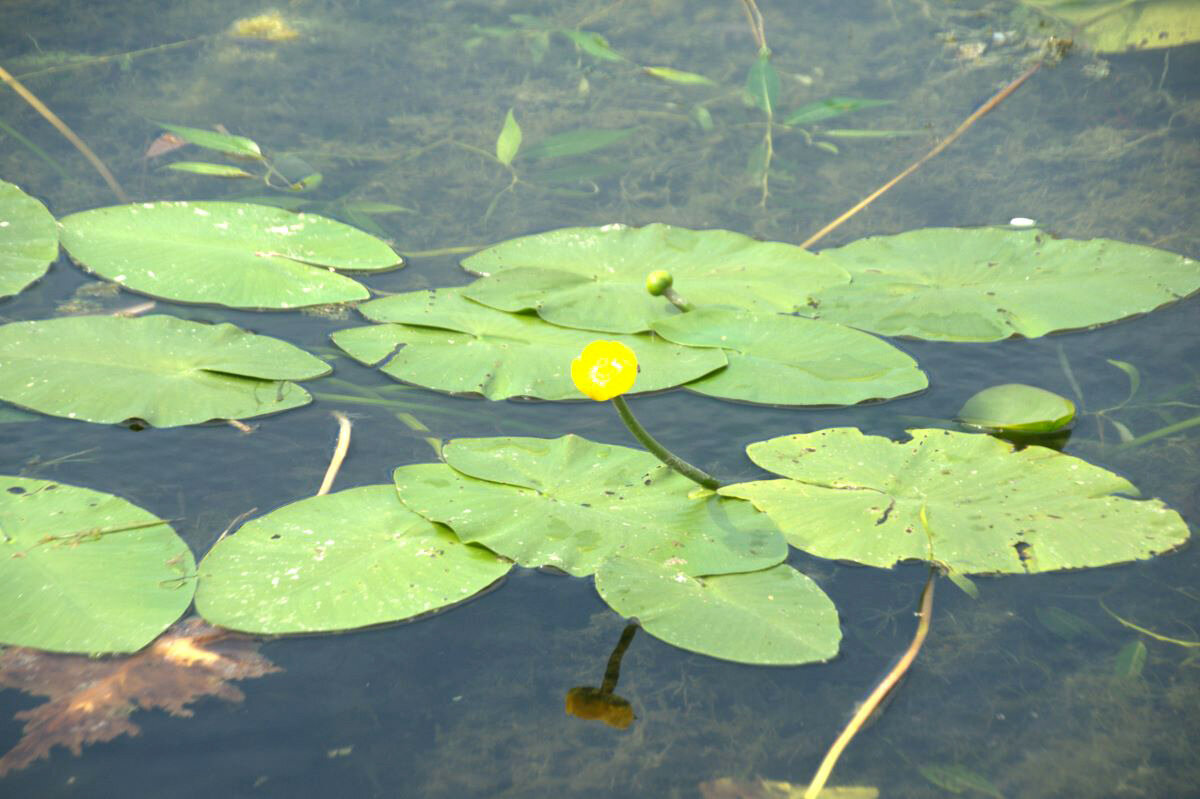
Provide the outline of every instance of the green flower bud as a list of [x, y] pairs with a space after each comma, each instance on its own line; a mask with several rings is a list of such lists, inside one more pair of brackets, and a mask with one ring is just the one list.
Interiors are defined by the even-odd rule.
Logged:
[[646, 282], [646, 290], [653, 296], [660, 296], [669, 289], [670, 289], [673, 283], [673, 279], [670, 273], [665, 270], [655, 270], [647, 275]]

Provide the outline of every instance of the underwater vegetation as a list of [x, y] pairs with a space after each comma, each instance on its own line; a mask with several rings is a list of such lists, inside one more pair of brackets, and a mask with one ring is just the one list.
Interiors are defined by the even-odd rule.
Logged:
[[[25, 160], [0, 158], [0, 288], [8, 310], [0, 328], [0, 390], [8, 429], [80, 431], [74, 457], [115, 430], [160, 443], [164, 455], [140, 484], [33, 457], [0, 477], [0, 682], [44, 697], [2, 771], [138, 730], [128, 714], [156, 706], [182, 716], [198, 696], [242, 697], [228, 682], [275, 672], [250, 638], [343, 632], [421, 619], [431, 639], [458, 619], [520, 591], [601, 604], [588, 629], [545, 633], [558, 676], [556, 736], [518, 728], [501, 743], [495, 722], [536, 698], [528, 685], [503, 698], [477, 675], [462, 679], [496, 701], [446, 716], [424, 740], [433, 750], [474, 749], [468, 770], [431, 758], [419, 772], [426, 794], [520, 795], [524, 786], [602, 791], [617, 778], [632, 792], [749, 796], [839, 796], [824, 784], [837, 767], [863, 796], [890, 786], [875, 751], [906, 764], [905, 794], [1063, 795], [1048, 765], [1093, 712], [1105, 721], [1071, 772], [1081, 796], [1104, 796], [1113, 784], [1183, 785], [1193, 772], [1137, 772], [1151, 751], [1181, 761], [1163, 726], [1188, 728], [1194, 595], [1132, 603], [1148, 573], [1185, 587], [1194, 496], [1168, 473], [1172, 457], [1196, 472], [1197, 378], [1118, 349], [1119, 331], [1193, 314], [1200, 278], [1194, 227], [1147, 204], [1134, 221], [1072, 208], [1044, 226], [1014, 217], [1001, 198], [956, 194], [938, 167], [1007, 108], [1039, 84], [1063, 91], [1062, 71], [1107, 51], [1022, 10], [973, 56], [962, 19], [942, 8], [948, 77], [992, 69], [983, 106], [937, 143], [913, 111], [931, 79], [902, 99], [892, 90], [913, 74], [856, 81], [825, 76], [790, 53], [809, 37], [748, 0], [697, 11], [700, 30], [724, 9], [745, 41], [735, 57], [700, 60], [685, 40], [657, 50], [630, 32], [679, 13], [670, 3], [564, 8], [540, 16], [482, 8], [379, 12], [425, 28], [428, 49], [396, 58], [457, 85], [443, 106], [401, 110], [366, 127], [362, 110], [278, 124], [295, 98], [211, 106], [198, 87], [244, 70], [282, 79], [290, 62], [318, 94], [344, 75], [335, 64], [303, 69], [305, 52], [388, 39], [352, 17], [339, 24], [314, 5], [234, 20], [176, 43], [202, 55], [196, 71], [143, 97], [144, 119], [113, 124], [116, 205], [104, 205], [70, 154], [19, 132], [50, 117], [2, 105], [4, 134]], [[1194, 159], [1178, 131], [1200, 117], [1162, 88], [1131, 101], [1164, 113], [1155, 130], [1121, 138], [1121, 153]], [[855, 668], [816, 690], [813, 702], [850, 711], [840, 737], [830, 720], [750, 711], [795, 701], [781, 667]], [[337, 451], [314, 496], [294, 424], [308, 408], [339, 409]], [[246, 513], [163, 502], [167, 486], [236, 479]], [[225, 459], [271, 476], [272, 489], [192, 458], [182, 435], [220, 438]], [[1021, 163], [1007, 188], [1034, 217], [1047, 216], [1061, 184], [1034, 184]], [[572, 752], [606, 727], [623, 737], [604, 764], [581, 769]], [[504, 92], [467, 109], [472, 60], [489, 63]], [[899, 574], [912, 582], [870, 610], [841, 581], [885, 584]], [[685, 784], [658, 769], [672, 747], [707, 765]], [[139, 306], [72, 296], [65, 285], [102, 280]], [[904, 178], [894, 193], [852, 206], [851, 183]], [[988, 366], [1016, 352], [1035, 355], [1020, 382]], [[956, 209], [924, 219], [902, 206], [924, 193]], [[856, 739], [889, 701], [904, 723]], [[1078, 357], [1087, 342], [1105, 342], [1109, 373]], [[859, 659], [905, 651], [874, 681]], [[14, 87], [48, 79], [31, 63], [6, 74]], [[1084, 187], [1102, 161], [1072, 150]], [[986, 735], [1039, 742], [1039, 748], [985, 747]], [[442, 165], [428, 192], [413, 191], [413, 174]], [[597, 659], [617, 635], [626, 626], [596, 689]], [[128, 69], [170, 52], [131, 48]], [[706, 720], [693, 728], [671, 724], [673, 707]], [[67, 58], [59, 66], [92, 72], [109, 63]], [[1166, 347], [1195, 351], [1183, 324]], [[1089, 591], [1045, 593], [1057, 576]], [[1049, 703], [1063, 712], [1043, 726], [1032, 713]], [[329, 102], [359, 102], [362, 79]], [[116, 683], [100, 703], [79, 687]], [[485, 652], [500, 634], [465, 632]], [[529, 668], [496, 654], [495, 672]], [[864, 128], [830, 127], [848, 114]], [[509, 757], [507, 778], [488, 768]], [[962, 396], [937, 393], [949, 378]]]

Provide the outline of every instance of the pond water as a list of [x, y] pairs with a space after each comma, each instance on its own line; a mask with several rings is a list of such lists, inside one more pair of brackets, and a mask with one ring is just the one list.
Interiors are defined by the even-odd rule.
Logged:
[[[227, 32], [236, 19], [271, 10], [231, 1], [66, 3], [15, 0], [0, 9], [0, 62], [82, 135], [136, 199], [247, 199], [268, 189], [166, 170], [142, 154], [163, 123], [225, 128], [320, 169], [324, 183], [304, 196], [311, 210], [346, 219], [353, 202], [391, 203], [403, 209], [366, 218], [408, 258], [407, 268], [364, 279], [381, 294], [468, 282], [453, 251], [568, 225], [663, 222], [798, 243], [921, 155], [1024, 67], [1043, 28], [1017, 5], [1002, 2], [834, 1], [760, 4], [784, 108], [838, 95], [894, 101], [822, 125], [909, 134], [855, 139], [778, 131], [763, 198], [761, 114], [742, 94], [757, 48], [742, 3], [731, 0], [623, 2], [286, 2], [277, 11], [297, 36], [276, 42], [238, 39]], [[199, 700], [190, 719], [137, 711], [141, 734], [52, 756], [0, 779], [2, 796], [512, 796], [699, 796], [700, 784], [721, 778], [806, 783], [850, 713], [911, 638], [924, 565], [875, 571], [792, 553], [789, 563], [813, 577], [838, 605], [844, 636], [840, 656], [825, 665], [755, 668], [684, 652], [639, 632], [625, 657], [618, 690], [638, 716], [626, 731], [566, 716], [563, 697], [574, 685], [598, 685], [624, 624], [583, 580], [517, 569], [495, 590], [431, 619], [357, 632], [264, 641], [260, 651], [283, 671], [238, 683], [245, 701]], [[941, 580], [929, 639], [892, 705], [845, 753], [832, 784], [876, 785], [883, 796], [1186, 797], [1200, 782], [1197, 649], [1200, 615], [1195, 547], [1118, 568], [979, 580], [977, 600]], [[1200, 52], [1195, 45], [1100, 58], [1078, 49], [1039, 73], [950, 148], [818, 246], [924, 227], [990, 225], [1028, 216], [1056, 235], [1145, 243], [1195, 258], [1200, 254]], [[733, 482], [763, 475], [743, 454], [747, 442], [838, 425], [899, 438], [906, 427], [945, 425], [970, 394], [989, 385], [1022, 381], [1075, 398], [1083, 411], [1064, 450], [1120, 474], [1181, 513], [1194, 531], [1200, 523], [1200, 427], [1183, 428], [1124, 449], [1114, 420], [1139, 437], [1195, 416], [1200, 405], [1200, 306], [1195, 298], [1094, 331], [982, 344], [897, 341], [930, 375], [928, 391], [883, 405], [805, 410], [736, 405], [676, 390], [630, 400], [643, 424], [682, 455]], [[111, 491], [170, 520], [199, 558], [241, 513], [264, 513], [316, 491], [336, 436], [333, 409], [352, 414], [355, 438], [336, 488], [387, 482], [394, 466], [432, 460], [429, 444], [386, 409], [324, 401], [258, 421], [251, 435], [220, 424], [142, 431], [35, 416], [0, 423], [3, 471]], [[411, 389], [405, 408], [439, 437], [578, 434], [607, 443], [633, 444], [607, 403], [490, 402]], [[55, 216], [116, 202], [85, 160], [7, 89], [0, 97], [0, 176], [44, 201]], [[337, 354], [328, 334], [358, 321], [304, 313], [254, 313], [160, 302], [155, 310], [201, 321], [224, 321], [284, 339], [333, 361], [337, 377], [367, 387], [388, 379]], [[608, 149], [529, 168], [519, 185], [488, 154], [511, 107], [529, 143], [579, 127], [632, 130]], [[145, 298], [87, 294], [94, 281], [62, 256], [38, 284], [0, 305], [2, 321], [49, 318], [83, 302], [114, 309]], [[11, 689], [0, 693], [0, 753], [22, 738], [16, 713], [40, 701]], [[625, 60], [606, 60], [580, 51], [558, 28], [599, 32]], [[637, 65], [665, 65], [709, 76], [716, 86], [682, 86], [649, 78]], [[1140, 638], [1148, 653], [1140, 676], [1118, 675], [1117, 652]], [[1132, 403], [1101, 418], [1129, 394], [1129, 380], [1109, 359], [1135, 365], [1141, 382]], [[1138, 634], [1104, 608], [1176, 642]]]

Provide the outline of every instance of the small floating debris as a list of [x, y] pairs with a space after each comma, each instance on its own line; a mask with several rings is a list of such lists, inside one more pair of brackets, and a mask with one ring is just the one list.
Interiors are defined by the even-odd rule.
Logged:
[[298, 38], [299, 34], [283, 17], [278, 11], [273, 10], [266, 13], [251, 17], [242, 18], [232, 24], [229, 31], [230, 35], [239, 38], [270, 42], [290, 41]]

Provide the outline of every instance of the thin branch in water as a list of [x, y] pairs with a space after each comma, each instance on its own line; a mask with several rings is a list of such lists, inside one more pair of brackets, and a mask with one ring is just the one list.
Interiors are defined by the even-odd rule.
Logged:
[[322, 483], [316, 495], [321, 496], [329, 493], [347, 453], [350, 444], [351, 430], [352, 425], [347, 415], [339, 411], [335, 411], [333, 415], [339, 423], [339, 432], [336, 446]]
[[889, 671], [859, 708], [830, 748], [804, 794], [802, 799], [817, 799], [844, 749], [866, 723], [908, 670], [919, 652], [930, 628], [934, 585], [937, 569], [932, 567], [921, 596], [919, 614], [920, 620], [912, 642], [894, 668]]
[[13, 90], [61, 133], [94, 167], [121, 202], [128, 204], [131, 200], [112, 173], [103, 162], [80, 137], [19, 81], [0, 66], [0, 79], [10, 86]]
[[800, 244], [801, 248], [808, 248], [836, 229], [923, 165], [938, 155], [952, 144], [978, 120], [992, 110], [1038, 71], [1045, 61], [1040, 60], [1007, 85], [969, 116], [948, 136], [931, 149], [928, 153]]

